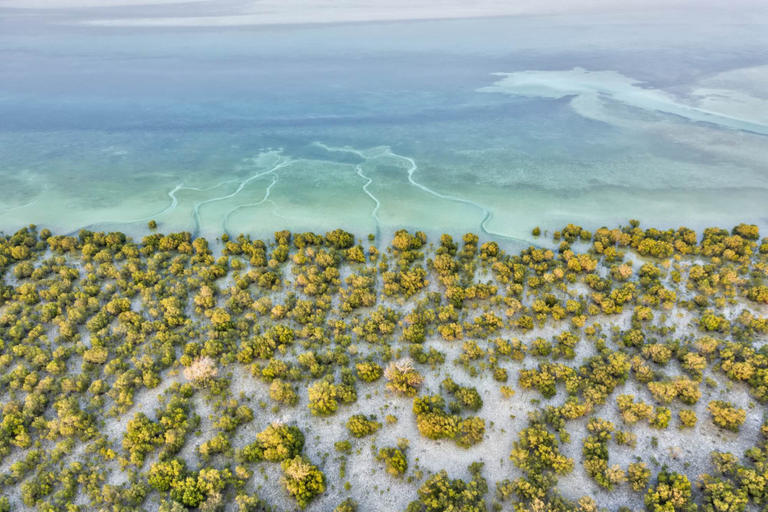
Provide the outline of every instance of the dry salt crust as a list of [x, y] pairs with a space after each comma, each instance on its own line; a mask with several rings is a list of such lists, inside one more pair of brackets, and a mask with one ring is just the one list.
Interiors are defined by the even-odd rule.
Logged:
[[[527, 426], [527, 413], [562, 402], [563, 392], [547, 400], [534, 391], [519, 390], [511, 400], [501, 396], [498, 384], [486, 372], [474, 378], [451, 363], [461, 354], [460, 343], [432, 339], [425, 344], [425, 348], [433, 347], [446, 353], [446, 364], [433, 370], [420, 366], [426, 377], [421, 393], [439, 393], [440, 381], [450, 375], [458, 384], [475, 386], [486, 403], [477, 414], [486, 420], [487, 428], [483, 443], [464, 450], [448, 440], [434, 441], [420, 437], [411, 409], [412, 399], [394, 396], [384, 389], [383, 382], [359, 385], [357, 403], [340, 406], [336, 415], [318, 418], [309, 412], [305, 393], [300, 393], [301, 401], [294, 407], [282, 407], [275, 415], [269, 411], [273, 404], [268, 395], [268, 386], [254, 377], [241, 365], [231, 366], [232, 396], [244, 394], [255, 413], [254, 421], [239, 428], [233, 439], [233, 448], [238, 449], [253, 441], [257, 433], [274, 421], [298, 425], [306, 435], [305, 454], [324, 471], [329, 484], [326, 492], [311, 503], [307, 510], [329, 510], [348, 495], [358, 501], [361, 510], [402, 510], [415, 496], [416, 483], [408, 483], [406, 478], [418, 468], [429, 474], [445, 469], [451, 477], [470, 479], [467, 466], [476, 460], [485, 462], [483, 474], [491, 483], [521, 475], [508, 456], [518, 432]], [[703, 398], [693, 407], [699, 419], [695, 429], [676, 430], [678, 404], [672, 404], [673, 418], [667, 430], [650, 429], [646, 422], [625, 426], [615, 405], [615, 396], [628, 393], [648, 403], [655, 403], [646, 387], [630, 381], [619, 387], [593, 415], [612, 421], [620, 429], [635, 433], [638, 438], [636, 448], [624, 447], [609, 442], [610, 465], [617, 464], [624, 468], [632, 462], [643, 460], [656, 472], [663, 464], [694, 479], [709, 470], [709, 456], [713, 450], [728, 451], [740, 455], [757, 441], [763, 413], [749, 396], [745, 386], [735, 385], [720, 375], [709, 372], [705, 375], [719, 382], [714, 391], [703, 386]], [[576, 499], [586, 494], [594, 497], [599, 506], [611, 509], [629, 505], [642, 509], [642, 494], [633, 493], [625, 484], [607, 492], [589, 478], [580, 462], [588, 417], [567, 423], [571, 441], [561, 446], [561, 451], [576, 461], [573, 472], [561, 478], [558, 488], [566, 497]], [[283, 510], [292, 510], [296, 506], [279, 484], [281, 476], [279, 464], [261, 463], [246, 489], [256, 491], [263, 499]], [[334, 442], [350, 438], [345, 425], [350, 414], [374, 414], [384, 425], [377, 434], [361, 439], [352, 439], [353, 448], [346, 465], [346, 479], [339, 479], [340, 457], [335, 451]], [[729, 400], [747, 411], [747, 419], [739, 433], [723, 431], [710, 423], [706, 403], [717, 399]], [[407, 452], [409, 470], [405, 477], [395, 478], [386, 474], [381, 463], [376, 460], [371, 447], [395, 446], [399, 438], [407, 438], [410, 444]], [[212, 408], [196, 395], [196, 413], [201, 416], [200, 436], [187, 444], [180, 455], [194, 466], [198, 461], [196, 447], [210, 437]], [[159, 390], [137, 396], [137, 405], [125, 417], [132, 417], [134, 412], [150, 412], [151, 395], [159, 396]], [[577, 345], [577, 357], [571, 363], [585, 360], [596, 352], [590, 342], [583, 340]], [[550, 326], [530, 332], [520, 339], [527, 342], [537, 337], [550, 338], [560, 330]], [[532, 367], [530, 359], [520, 363], [501, 363], [513, 377], [521, 367]], [[606, 319], [605, 325], [629, 326], [629, 315], [623, 314], [621, 319]], [[395, 425], [387, 425], [383, 419], [388, 413], [399, 417]], [[681, 373], [670, 364], [663, 369], [671, 376]], [[114, 424], [109, 433], [121, 434], [123, 430]], [[351, 483], [350, 491], [343, 490], [345, 480]], [[657, 438], [657, 447], [652, 446], [651, 438]], [[259, 402], [267, 403], [266, 408], [259, 408]]]
[[[238, 429], [233, 445], [239, 448], [252, 441], [257, 433], [273, 421], [299, 425], [306, 437], [305, 454], [323, 470], [330, 485], [325, 493], [314, 500], [305, 510], [330, 510], [347, 496], [353, 497], [360, 504], [360, 510], [401, 510], [416, 497], [417, 483], [408, 483], [407, 479], [417, 467], [427, 475], [445, 469], [451, 477], [470, 479], [467, 466], [475, 461], [486, 461], [486, 476], [493, 480], [520, 474], [508, 457], [516, 432], [527, 425], [527, 413], [533, 409], [529, 401], [540, 396], [534, 391], [521, 391], [512, 400], [501, 397], [498, 383], [488, 377], [472, 378], [451, 363], [461, 354], [461, 342], [448, 343], [441, 340], [429, 340], [424, 348], [433, 347], [446, 353], [446, 363], [432, 371], [420, 364], [425, 380], [421, 393], [439, 393], [441, 380], [450, 375], [458, 384], [475, 386], [486, 403], [478, 413], [487, 422], [485, 441], [469, 449], [459, 448], [451, 440], [432, 441], [420, 436], [411, 410], [412, 398], [395, 396], [384, 388], [383, 379], [375, 383], [358, 385], [358, 402], [348, 405], [340, 405], [337, 413], [329, 417], [312, 416], [307, 407], [306, 393], [300, 393], [301, 401], [294, 407], [282, 406], [276, 415], [259, 411], [256, 405], [260, 399], [272, 405], [268, 395], [268, 386], [251, 376], [243, 368], [235, 368], [231, 390], [235, 396], [242, 392], [251, 398], [251, 405], [257, 412], [253, 422]], [[347, 460], [345, 479], [339, 479], [340, 458], [334, 447], [335, 442], [350, 438], [345, 423], [352, 414], [372, 414], [384, 425], [376, 434], [360, 439], [351, 438], [352, 451]], [[262, 498], [282, 509], [291, 510], [296, 506], [278, 483], [281, 475], [278, 464], [263, 463], [263, 476], [256, 471], [252, 484]], [[410, 469], [404, 477], [396, 478], [387, 474], [382, 463], [376, 460], [371, 447], [395, 446], [401, 437], [409, 440], [407, 455]], [[388, 425], [383, 419], [389, 413], [399, 418], [396, 424]], [[343, 489], [344, 481], [349, 481], [352, 487], [348, 492]], [[514, 372], [520, 364], [506, 366]]]
[[[411, 410], [412, 398], [394, 396], [385, 389], [383, 380], [358, 386], [358, 402], [339, 406], [337, 413], [329, 417], [313, 417], [307, 406], [306, 392], [300, 389], [300, 402], [294, 407], [281, 406], [278, 412], [272, 414], [267, 385], [253, 376], [243, 365], [230, 365], [232, 397], [244, 396], [256, 415], [254, 420], [238, 429], [232, 441], [233, 449], [240, 449], [254, 440], [256, 434], [273, 422], [299, 425], [306, 437], [305, 454], [326, 473], [327, 491], [316, 498], [305, 510], [319, 511], [332, 509], [347, 496], [353, 497], [363, 510], [403, 510], [415, 497], [419, 481], [410, 484], [407, 480], [418, 468], [426, 475], [445, 469], [452, 478], [471, 479], [467, 466], [477, 460], [485, 463], [483, 474], [490, 484], [490, 497], [495, 482], [520, 476], [520, 472], [508, 457], [518, 432], [527, 426], [527, 415], [546, 406], [561, 403], [564, 397], [562, 390], [553, 398], [545, 399], [535, 391], [518, 389], [512, 399], [502, 397], [497, 383], [485, 372], [474, 378], [452, 362], [461, 355], [461, 343], [432, 339], [425, 343], [425, 350], [433, 347], [446, 353], [446, 363], [433, 369], [418, 365], [426, 378], [420, 394], [439, 393], [441, 380], [450, 375], [458, 384], [475, 386], [484, 400], [484, 405], [476, 414], [486, 420], [486, 435], [481, 443], [469, 449], [460, 448], [449, 440], [433, 441], [420, 436]], [[676, 428], [679, 403], [669, 405], [674, 417], [666, 430], [648, 428], [647, 421], [625, 426], [615, 405], [615, 396], [629, 393], [648, 403], [655, 403], [644, 385], [629, 381], [615, 390], [603, 406], [596, 409], [592, 415], [612, 421], [618, 429], [635, 433], [638, 439], [635, 449], [609, 442], [609, 465], [618, 464], [623, 468], [635, 461], [644, 460], [655, 473], [664, 465], [693, 479], [710, 470], [709, 459], [711, 451], [728, 451], [739, 455], [757, 442], [764, 414], [742, 385], [734, 385], [721, 375], [707, 372], [719, 385], [714, 390], [702, 385], [703, 396], [693, 408], [699, 419], [695, 428], [681, 431]], [[576, 499], [586, 494], [595, 498], [599, 506], [614, 510], [621, 505], [642, 510], [642, 494], [632, 492], [626, 484], [607, 492], [589, 478], [580, 462], [588, 417], [567, 423], [571, 441], [561, 445], [561, 452], [575, 460], [573, 472], [561, 478], [558, 488], [565, 497]], [[260, 463], [246, 489], [257, 492], [266, 501], [282, 510], [295, 510], [295, 504], [280, 485], [280, 464]], [[352, 439], [352, 452], [347, 458], [345, 479], [338, 479], [341, 458], [334, 448], [334, 442], [350, 438], [345, 425], [349, 415], [374, 414], [383, 425], [376, 434], [362, 439]], [[706, 408], [708, 401], [719, 399], [728, 400], [747, 411], [747, 418], [739, 433], [728, 432], [713, 426]], [[401, 437], [410, 440], [407, 455], [410, 468], [404, 477], [397, 478], [387, 475], [382, 463], [376, 460], [372, 447], [395, 446]], [[188, 442], [180, 455], [193, 467], [199, 462], [196, 447], [211, 437], [213, 409], [197, 394], [194, 407], [201, 420], [199, 435]], [[129, 418], [136, 412], [149, 413], [161, 390], [138, 393], [135, 407], [122, 417]], [[518, 338], [527, 343], [538, 337], [549, 339], [562, 330], [549, 324]], [[590, 341], [583, 340], [576, 346], [577, 356], [567, 364], [576, 364], [596, 354]], [[500, 363], [511, 375], [511, 385], [519, 369], [535, 366], [536, 359], [528, 356], [525, 361]], [[624, 313], [617, 318], [604, 318], [604, 330], [614, 325], [624, 328], [629, 326], [630, 314]], [[108, 431], [118, 441], [125, 429], [121, 421], [109, 426]], [[669, 377], [683, 373], [671, 363], [663, 368]], [[388, 425], [383, 419], [389, 413], [399, 418], [395, 425]], [[510, 338], [516, 333], [501, 331], [500, 336]], [[342, 487], [347, 480], [352, 485], [348, 492]]]

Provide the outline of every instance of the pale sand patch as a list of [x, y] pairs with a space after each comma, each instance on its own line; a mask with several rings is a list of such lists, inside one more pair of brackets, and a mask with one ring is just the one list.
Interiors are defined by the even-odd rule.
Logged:
[[697, 83], [692, 89], [690, 96], [699, 108], [723, 112], [731, 116], [749, 120], [758, 123], [768, 123], [768, 109], [764, 106], [768, 98], [768, 65], [763, 65], [732, 70], [718, 74]]
[[768, 116], [751, 114], [756, 110], [764, 112], [768, 110], [765, 100], [742, 92], [737, 89], [718, 89], [715, 94], [712, 89], [698, 89], [698, 96], [678, 98], [665, 90], [654, 88], [633, 78], [611, 70], [592, 70], [576, 67], [569, 70], [544, 71], [532, 70], [509, 73], [496, 73], [500, 78], [491, 85], [478, 89], [478, 92], [507, 94], [516, 96], [559, 99], [569, 97], [572, 108], [581, 116], [630, 128], [637, 121], [623, 112], [617, 114], [611, 107], [614, 103], [651, 114], [660, 113], [680, 117], [689, 121], [709, 123], [724, 128], [768, 134]]

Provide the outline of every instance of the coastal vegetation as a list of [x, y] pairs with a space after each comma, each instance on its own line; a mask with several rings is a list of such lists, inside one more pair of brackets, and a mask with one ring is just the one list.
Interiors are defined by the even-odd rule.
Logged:
[[424, 232], [397, 230], [389, 240], [361, 239], [339, 228], [323, 234], [279, 231], [266, 241], [242, 236], [209, 240], [186, 233], [161, 234], [155, 224], [140, 241], [114, 231], [58, 235], [31, 225], [0, 239], [0, 510], [79, 511], [287, 510], [548, 511], [646, 510], [650, 512], [759, 510], [768, 503], [768, 299], [768, 242], [753, 225], [694, 230], [644, 228], [634, 219], [624, 226], [585, 228], [570, 224], [550, 233], [534, 228], [535, 243], [515, 252], [469, 232], [458, 238], [445, 234], [432, 241]]

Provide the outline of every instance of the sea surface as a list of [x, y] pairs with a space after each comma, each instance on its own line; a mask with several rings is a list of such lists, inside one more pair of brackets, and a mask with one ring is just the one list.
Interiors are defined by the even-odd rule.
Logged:
[[679, 227], [731, 226], [742, 221], [768, 226], [768, 11], [744, 14], [715, 10], [485, 18], [449, 20], [240, 27], [95, 26], [81, 23], [87, 10], [0, 9], [0, 230], [7, 232], [32, 223], [66, 234], [85, 228], [142, 233], [153, 218], [164, 232], [183, 230], [206, 236], [248, 234], [264, 237], [279, 229], [323, 231], [337, 227], [384, 236], [401, 227], [459, 234], [473, 230], [493, 239], [526, 242], [534, 225], [550, 231], [572, 221], [593, 228], [639, 219], [644, 226]]

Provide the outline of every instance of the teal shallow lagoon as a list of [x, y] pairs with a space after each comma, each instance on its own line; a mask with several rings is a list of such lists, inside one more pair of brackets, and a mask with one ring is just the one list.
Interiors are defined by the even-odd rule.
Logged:
[[573, 16], [234, 28], [97, 28], [4, 9], [0, 27], [0, 171], [5, 189], [0, 197], [0, 227], [7, 231], [32, 222], [66, 233], [86, 227], [139, 233], [152, 218], [165, 230], [188, 230], [211, 237], [226, 232], [266, 236], [276, 229], [325, 230], [340, 226], [358, 233], [386, 233], [403, 226], [438, 232], [482, 231], [501, 240], [526, 239], [534, 224], [550, 230], [572, 221], [586, 225], [619, 223], [633, 217], [657, 226], [684, 223], [696, 228], [745, 222], [767, 225], [768, 151], [766, 147], [768, 63], [763, 15], [732, 21], [707, 11], [680, 18], [656, 15], [585, 18]]

